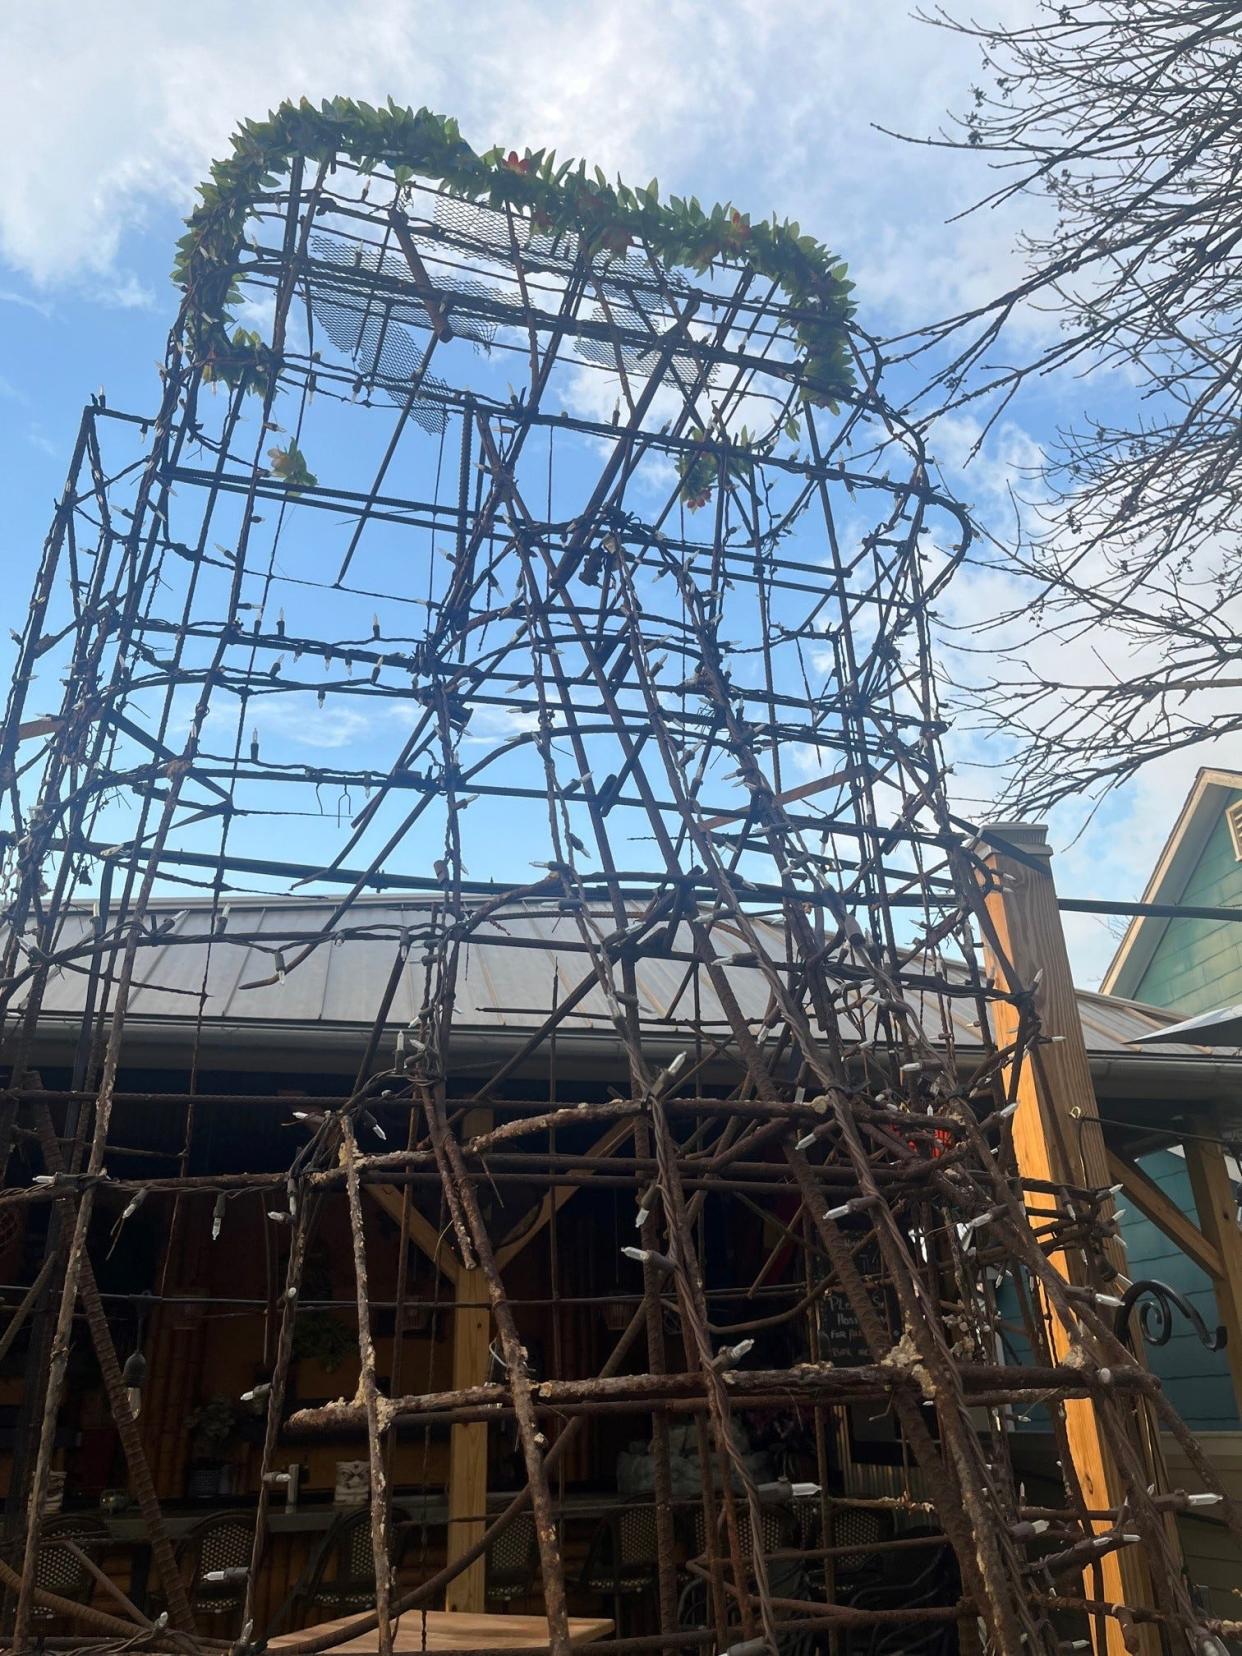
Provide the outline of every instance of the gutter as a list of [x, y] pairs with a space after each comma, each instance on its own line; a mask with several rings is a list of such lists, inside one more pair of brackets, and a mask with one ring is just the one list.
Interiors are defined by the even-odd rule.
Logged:
[[[126, 1019], [122, 1064], [182, 1068], [197, 1037], [199, 1057], [215, 1068], [301, 1072], [329, 1069], [351, 1074], [369, 1031], [365, 1024], [277, 1023], [266, 1020], [220, 1021], [198, 1031], [194, 1021], [162, 1017], [145, 1021], [136, 1013]], [[1242, 1056], [1170, 1055], [1150, 1050], [1088, 1054], [1090, 1074], [1099, 1099], [1150, 1099], [1172, 1104], [1192, 1100], [1235, 1102], [1242, 1117]], [[605, 1030], [561, 1030], [556, 1034], [562, 1076], [575, 1072], [585, 1079], [612, 1075], [625, 1057], [620, 1040]], [[448, 1072], [461, 1074], [504, 1058], [533, 1033], [534, 1025], [454, 1028]], [[36, 1063], [71, 1063], [80, 1025], [78, 1017], [43, 1017], [37, 1029], [32, 1057]], [[646, 1033], [643, 1044], [653, 1058], [666, 1061], [693, 1043], [691, 1034], [671, 1030]], [[962, 1073], [969, 1077], [982, 1054], [957, 1047]], [[539, 1074], [547, 1060], [537, 1053], [516, 1072], [520, 1075]], [[393, 1054], [397, 1027], [393, 1025], [380, 1043], [376, 1057]], [[253, 1061], [261, 1053], [262, 1066]]]

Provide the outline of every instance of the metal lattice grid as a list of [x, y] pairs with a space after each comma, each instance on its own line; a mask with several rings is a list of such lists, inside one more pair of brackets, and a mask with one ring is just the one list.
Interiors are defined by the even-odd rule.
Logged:
[[[553, 1509], [555, 1464], [592, 1413], [623, 1406], [645, 1418], [654, 1450], [661, 1642], [668, 1648], [780, 1647], [833, 1630], [979, 1626], [989, 1650], [1057, 1649], [1066, 1614], [1084, 1616], [1081, 1567], [1143, 1536], [1159, 1623], [1171, 1638], [1201, 1636], [1149, 1484], [1148, 1385], [1091, 1298], [1110, 1284], [1108, 1192], [1056, 1190], [1036, 1238], [1010, 1161], [1010, 1101], [1040, 1033], [1027, 992], [985, 980], [976, 957], [990, 867], [945, 797], [928, 612], [970, 539], [966, 515], [930, 481], [920, 440], [885, 404], [870, 343], [852, 335], [858, 390], [833, 411], [804, 398], [790, 307], [771, 284], [724, 265], [696, 278], [447, 194], [431, 181], [362, 175], [342, 158], [285, 177], [254, 205], [236, 275], [239, 311], [263, 329], [277, 372], [259, 397], [211, 379], [174, 326], [155, 414], [89, 407], [36, 586], [5, 730], [5, 986], [12, 1129], [30, 1100], [29, 1059], [49, 996], [80, 1015], [68, 1162], [4, 1201], [53, 1204], [65, 1274], [29, 1500], [40, 1512], [76, 1306], [99, 1310], [85, 1237], [100, 1189], [172, 1198], [272, 1189], [292, 1232], [262, 1469], [274, 1473], [301, 1271], [323, 1201], [346, 1201], [352, 1223], [361, 1368], [358, 1400], [290, 1421], [304, 1432], [365, 1425], [371, 1460], [378, 1619], [431, 1598], [471, 1557], [394, 1596], [384, 1443], [394, 1421], [511, 1421], [528, 1483], [475, 1553], [532, 1510], [553, 1650], [566, 1650], [566, 1576]], [[177, 990], [200, 1029], [222, 989], [271, 1016], [284, 988], [345, 941], [385, 949], [391, 963], [349, 1095], [322, 1114], [286, 1172], [117, 1181], [106, 1172], [117, 1079], [151, 951], [185, 949]], [[840, 1604], [823, 1559], [852, 1550], [825, 1472], [810, 1528], [770, 1516], [791, 1488], [755, 1484], [731, 1426], [739, 1409], [775, 1413], [794, 1400], [816, 1424], [819, 1460], [842, 1408], [864, 1402], [896, 1416], [907, 1484], [893, 1506], [926, 1511], [957, 1558], [962, 1604]], [[605, 1164], [633, 1200], [632, 1314], [601, 1373], [533, 1378], [481, 1192], [508, 1171], [545, 1190]], [[480, 1272], [494, 1319], [500, 1378], [448, 1394], [380, 1395], [367, 1297], [362, 1187], [405, 1182], [411, 1208], [446, 1225], [460, 1266]], [[459, 990], [473, 950], [539, 948], [555, 934], [555, 986], [532, 975], [516, 1044], [464, 1090], [454, 1067]], [[705, 1216], [759, 1203], [797, 1255], [796, 1284], [773, 1313], [720, 1324]], [[704, 1482], [694, 1580], [705, 1624], [680, 1627], [669, 1499], [669, 1429], [685, 1415], [722, 1471]], [[1129, 1490], [1124, 1507], [1090, 1517], [1065, 1442], [1064, 1398], [1089, 1394]], [[1013, 1412], [1048, 1402], [1064, 1468], [1059, 1502], [1035, 1515], [1008, 1464]], [[546, 1082], [585, 1016], [611, 1040], [613, 1090], [569, 1100]], [[158, 1562], [169, 1546], [123, 1389], [112, 1381], [113, 1406]], [[849, 1304], [869, 1357], [834, 1365], [822, 1345], [827, 1297]], [[233, 922], [229, 900], [249, 891], [306, 899], [259, 935]], [[775, 1322], [797, 1334], [803, 1360], [768, 1370], [748, 1365], [749, 1341]], [[804, 1557], [799, 1593], [779, 1592], [759, 1534]], [[403, 1110], [407, 1148], [374, 1148], [369, 1122]], [[263, 1482], [246, 1596], [249, 1624], [269, 1513]], [[1017, 1007], [1017, 1044], [991, 1045], [989, 1008]], [[1072, 1249], [1094, 1287], [1071, 1291], [1048, 1261]], [[518, 1068], [546, 1077], [541, 1107], [506, 1085]], [[188, 1146], [211, 1112], [190, 1087], [182, 1107]], [[980, 1049], [959, 1065], [954, 1015], [976, 1022]], [[407, 905], [380, 922], [362, 899], [378, 889]], [[1055, 1351], [1043, 1306], [1073, 1332], [1069, 1358]], [[416, 1008], [394, 1039], [392, 1007], [414, 984]], [[1026, 1342], [1022, 1362], [997, 1348], [1004, 1325]], [[19, 1638], [34, 1604], [30, 1572], [18, 1593]], [[629, 1154], [592, 1148], [621, 1123]], [[242, 950], [266, 966], [240, 982]], [[171, 1623], [191, 1625], [172, 1586]]]

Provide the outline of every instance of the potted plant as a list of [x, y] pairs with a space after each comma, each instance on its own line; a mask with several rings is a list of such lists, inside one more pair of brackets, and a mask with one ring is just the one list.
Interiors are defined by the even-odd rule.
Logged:
[[338, 1318], [326, 1311], [298, 1311], [294, 1325], [292, 1352], [294, 1359], [316, 1362], [329, 1374], [334, 1373], [344, 1360], [357, 1354], [357, 1340], [349, 1328]]
[[333, 1385], [332, 1377], [343, 1363], [358, 1356], [357, 1331], [323, 1305], [333, 1299], [332, 1256], [326, 1245], [321, 1241], [308, 1248], [303, 1270], [302, 1284], [294, 1322], [292, 1356], [297, 1368], [296, 1392], [300, 1398], [329, 1393]]
[[228, 1491], [224, 1489], [227, 1453], [238, 1432], [240, 1413], [236, 1404], [228, 1397], [218, 1395], [206, 1401], [188, 1417], [187, 1426], [191, 1441], [190, 1465], [187, 1482], [187, 1494], [194, 1499], [207, 1499]]

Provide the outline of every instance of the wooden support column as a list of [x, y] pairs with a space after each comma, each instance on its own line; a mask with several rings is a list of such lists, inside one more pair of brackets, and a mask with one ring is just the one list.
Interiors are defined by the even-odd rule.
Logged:
[[[486, 1526], [488, 1431], [487, 1423], [457, 1424], [450, 1427], [447, 1562], [453, 1562], [478, 1541]], [[484, 1384], [488, 1380], [491, 1336], [491, 1316], [487, 1283], [481, 1269], [465, 1269], [458, 1265], [455, 1275], [456, 1306], [453, 1323], [453, 1389]], [[480, 1613], [485, 1610], [485, 1558], [479, 1558], [447, 1585], [445, 1609]], [[491, 1130], [494, 1115], [490, 1110], [470, 1111], [460, 1127], [463, 1139]]]
[[[484, 1531], [487, 1490], [488, 1428], [486, 1423], [454, 1424], [450, 1430], [447, 1560], [451, 1563], [476, 1543]], [[459, 1270], [456, 1284], [457, 1306], [454, 1315], [453, 1358], [453, 1389], [484, 1384], [488, 1377], [491, 1320], [486, 1282], [482, 1270]], [[447, 1586], [445, 1609], [478, 1612], [485, 1609], [485, 1558], [478, 1558]]]
[[1213, 1114], [1205, 1112], [1192, 1114], [1187, 1121], [1187, 1132], [1196, 1136], [1184, 1140], [1184, 1149], [1201, 1230], [1215, 1252], [1221, 1267], [1214, 1284], [1220, 1319], [1227, 1332], [1226, 1348], [1239, 1412], [1242, 1413], [1242, 1233], [1237, 1222], [1237, 1203], [1232, 1182], [1219, 1141], [1219, 1123]]
[[[441, 1231], [412, 1207], [405, 1219], [406, 1234], [454, 1285], [456, 1306], [453, 1327], [453, 1387], [458, 1388], [485, 1383], [489, 1376], [491, 1317], [487, 1284], [480, 1270], [463, 1270]], [[465, 1554], [484, 1532], [487, 1489], [487, 1425], [479, 1423], [452, 1425], [450, 1432], [447, 1560], [451, 1562]], [[551, 1224], [581, 1186], [553, 1186], [496, 1246], [496, 1264], [501, 1271]], [[446, 1589], [447, 1609], [477, 1612], [485, 1609], [485, 1559], [479, 1559], [460, 1574]], [[633, 1118], [613, 1122], [587, 1152], [588, 1158], [604, 1157], [628, 1139], [635, 1129]], [[402, 1194], [392, 1186], [369, 1184], [363, 1189], [400, 1226], [404, 1208]], [[491, 1130], [494, 1112], [479, 1108], [469, 1112], [459, 1128], [464, 1140]]]
[[[1112, 1183], [1057, 903], [1046, 830], [1040, 825], [1000, 823], [991, 828], [1036, 864], [995, 850], [987, 855], [990, 868], [1003, 878], [1004, 889], [988, 894], [985, 904], [1004, 960], [988, 946], [985, 960], [999, 987], [1027, 989], [1042, 972], [1035, 999], [1044, 1035], [1061, 1037], [1055, 1044], [1040, 1044], [1035, 1063], [1028, 1053], [1019, 1077], [1012, 1139], [1020, 1175], [1033, 1179], [1105, 1189]], [[1126, 1491], [1101, 1432], [1092, 1400], [1071, 1399], [1064, 1404], [1067, 1434], [1077, 1476], [1090, 1507], [1117, 1507]], [[1102, 1563], [1104, 1593], [1113, 1602], [1133, 1608], [1153, 1605], [1151, 1584], [1138, 1548], [1128, 1547], [1106, 1555]], [[997, 1001], [991, 1009], [995, 1039], [1002, 1048], [1014, 1040], [1018, 1022], [1016, 1009]], [[1086, 1268], [1079, 1255], [1060, 1253], [1050, 1256], [1050, 1264], [1071, 1283], [1083, 1284]], [[1044, 1305], [1054, 1356], [1063, 1358], [1070, 1348], [1067, 1332], [1049, 1305]], [[1108, 1618], [1106, 1656], [1127, 1656], [1120, 1625]], [[1124, 1270], [1124, 1250], [1119, 1240], [1110, 1251], [1112, 1262]], [[1093, 1570], [1083, 1577], [1087, 1596], [1094, 1596]], [[1046, 1205], [1047, 1196], [1032, 1197], [1032, 1206]], [[1017, 980], [1011, 985], [1006, 960]]]

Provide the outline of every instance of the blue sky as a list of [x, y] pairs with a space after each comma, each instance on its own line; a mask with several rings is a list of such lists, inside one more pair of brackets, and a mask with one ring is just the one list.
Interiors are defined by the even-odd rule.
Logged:
[[[13, 0], [0, 20], [12, 129], [21, 133], [0, 174], [0, 416], [6, 538], [0, 599], [0, 671], [8, 667], [7, 634], [22, 615], [38, 548], [64, 477], [83, 400], [102, 387], [112, 405], [141, 411], [153, 406], [157, 363], [177, 300], [167, 270], [196, 182], [242, 116], [262, 113], [284, 96], [349, 94], [378, 102], [389, 96], [456, 115], [473, 145], [553, 146], [639, 183], [657, 175], [663, 190], [795, 217], [849, 261], [865, 326], [889, 333], [987, 296], [1018, 271], [1012, 243], [1028, 205], [949, 223], [988, 183], [978, 158], [904, 146], [874, 130], [877, 124], [934, 132], [950, 107], [963, 108], [979, 68], [970, 49], [884, 0], [723, 0], [713, 6], [676, 0], [599, 0], [593, 5], [511, 3], [454, 9], [402, 0], [301, 0], [300, 5], [212, 0], [177, 8], [161, 0]], [[1136, 896], [1202, 754], [1161, 765], [1112, 800], [1079, 838], [1082, 813], [1067, 809], [1053, 822], [1061, 889], [1080, 895]], [[1018, 404], [976, 464], [959, 470], [972, 436], [970, 420], [954, 416], [932, 441], [955, 488], [985, 519], [1002, 520], [1007, 484], [1086, 394], [1071, 381]], [[1114, 946], [1105, 923], [1070, 916], [1067, 928], [1081, 981], [1097, 979]], [[986, 620], [1011, 594], [1004, 577], [967, 574], [951, 601], [955, 620]], [[971, 743], [960, 740], [958, 783], [967, 812], [982, 815], [989, 778], [970, 769]], [[1029, 16], [1029, 0], [996, 0], [983, 15]]]

